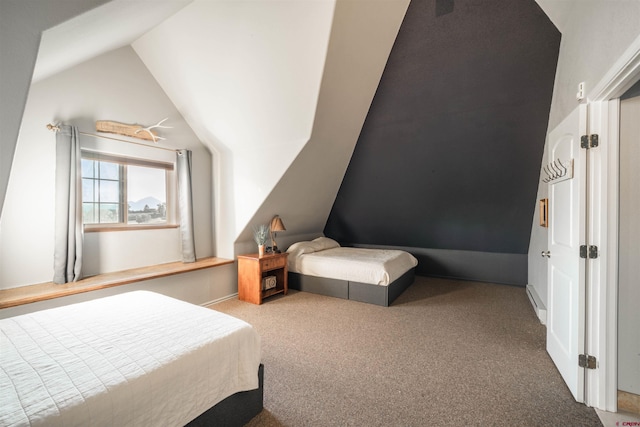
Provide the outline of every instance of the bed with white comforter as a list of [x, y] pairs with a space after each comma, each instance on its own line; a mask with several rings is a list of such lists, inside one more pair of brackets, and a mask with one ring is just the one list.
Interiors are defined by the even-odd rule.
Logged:
[[217, 403], [235, 393], [257, 388], [260, 359], [260, 337], [248, 323], [222, 313], [150, 292], [136, 291], [0, 320], [0, 426], [42, 425], [56, 426], [183, 426]]
[[[288, 247], [288, 269], [290, 273], [289, 287], [303, 290], [383, 305], [388, 305], [413, 282], [413, 272], [418, 263], [416, 258], [408, 252], [399, 250], [342, 247], [334, 240], [324, 236], [311, 241], [298, 242]], [[374, 287], [391, 289], [371, 289], [365, 285], [374, 285]]]

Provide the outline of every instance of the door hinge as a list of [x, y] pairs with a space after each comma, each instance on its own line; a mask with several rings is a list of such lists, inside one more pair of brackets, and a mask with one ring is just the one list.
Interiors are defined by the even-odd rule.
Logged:
[[597, 134], [593, 134], [589, 135], [582, 135], [581, 138], [581, 148], [589, 149], [590, 148], [598, 147], [599, 143], [599, 135]]
[[594, 245], [581, 245], [580, 248], [580, 258], [591, 259], [596, 259], [598, 256], [598, 247]]
[[580, 354], [578, 358], [579, 367], [590, 369], [596, 369], [597, 361], [595, 356], [591, 356], [584, 354]]

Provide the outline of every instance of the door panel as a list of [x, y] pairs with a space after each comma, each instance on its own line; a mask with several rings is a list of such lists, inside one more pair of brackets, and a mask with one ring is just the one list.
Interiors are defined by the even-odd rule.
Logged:
[[568, 359], [571, 355], [571, 343], [574, 341], [573, 336], [574, 331], [571, 330], [571, 320], [573, 316], [571, 300], [575, 297], [572, 292], [574, 285], [572, 278], [568, 275], [553, 266], [551, 268], [551, 279], [554, 285], [552, 289], [553, 294], [551, 300], [553, 304], [552, 309], [555, 321], [547, 326], [552, 329], [549, 332], [556, 340], [557, 347], [564, 355]]
[[[572, 246], [572, 242], [574, 240], [574, 230], [572, 226], [572, 219], [575, 215], [573, 203], [575, 190], [575, 186], [570, 185], [569, 180], [564, 182], [552, 185], [550, 190], [554, 202], [551, 206], [551, 212], [554, 216], [554, 227], [551, 227], [550, 240], [551, 245], [560, 246], [569, 250]], [[562, 147], [570, 146], [574, 141], [573, 139], [566, 136], [557, 143]], [[562, 158], [569, 157], [571, 153], [557, 153], [562, 150], [556, 150], [556, 155]]]
[[637, 164], [640, 157], [640, 96], [621, 100], [620, 107], [620, 155], [619, 248], [618, 345], [618, 389], [629, 393], [640, 394], [640, 335], [638, 331], [640, 324], [640, 311], [637, 306], [640, 299], [640, 284], [638, 279], [640, 275], [640, 244], [640, 222], [637, 217], [640, 210], [640, 169]]
[[548, 163], [558, 159], [564, 164], [573, 160], [573, 178], [563, 181], [549, 183], [549, 234], [548, 241], [550, 256], [548, 263], [548, 301], [547, 350], [577, 402], [584, 402], [584, 371], [578, 365], [578, 356], [584, 350], [585, 298], [585, 290], [584, 260], [579, 257], [579, 246], [584, 243], [585, 227], [585, 150], [580, 148], [580, 135], [586, 134], [586, 105], [582, 105], [549, 134], [549, 154]]

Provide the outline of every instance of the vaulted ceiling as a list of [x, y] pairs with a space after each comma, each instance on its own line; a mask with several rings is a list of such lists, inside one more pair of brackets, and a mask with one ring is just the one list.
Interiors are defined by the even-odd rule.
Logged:
[[130, 44], [194, 0], [155, 0], [151, 9], [147, 1], [131, 1], [115, 0], [106, 3], [97, 8], [90, 10], [67, 21], [44, 31], [40, 44], [32, 79], [33, 83], [107, 52]]
[[[542, 23], [546, 18], [531, 0], [514, 7], [507, 2], [414, 1], [407, 16], [408, 0], [300, 2], [234, 2], [203, 0], [156, 0], [150, 12], [147, 0], [79, 1], [68, 1], [57, 16], [51, 2], [29, 4], [8, 0], [2, 3], [3, 38], [9, 30], [13, 45], [2, 43], [2, 53], [19, 48], [20, 33], [31, 36], [46, 29], [35, 78], [41, 78], [108, 50], [130, 43], [205, 145], [213, 152], [217, 184], [224, 180], [225, 187], [216, 186], [218, 248], [249, 237], [250, 223], [266, 222], [275, 212], [285, 216], [290, 233], [316, 232], [324, 227], [341, 182], [344, 189], [356, 182], [352, 171], [342, 184], [345, 169], [367, 164], [367, 150], [382, 148], [381, 139], [393, 141], [394, 150], [380, 149], [391, 162], [371, 175], [389, 189], [384, 180], [394, 175], [396, 165], [408, 164], [427, 171], [446, 170], [463, 177], [468, 171], [455, 162], [458, 156], [496, 154], [478, 170], [477, 178], [467, 180], [470, 187], [483, 189], [477, 219], [486, 225], [507, 228], [513, 224], [510, 216], [505, 223], [503, 205], [487, 187], [503, 188], [493, 174], [499, 156], [513, 149], [515, 125], [493, 129], [482, 134], [482, 144], [493, 143], [481, 150], [480, 143], [462, 151], [456, 142], [478, 136], [458, 128], [465, 105], [482, 111], [482, 98], [502, 107], [514, 123], [528, 113], [519, 108], [509, 108], [509, 99], [541, 99], [547, 96], [532, 89], [539, 78], [537, 52], [525, 54], [531, 62], [529, 69], [512, 66], [501, 55], [523, 55], [518, 43], [526, 44], [539, 34], [522, 32], [517, 20], [530, 13]], [[22, 106], [26, 94], [17, 89], [3, 99], [2, 111], [9, 131], [2, 134], [3, 169], [12, 151], [19, 126], [9, 102]], [[516, 154], [514, 172], [528, 195], [531, 170], [539, 167], [539, 147], [522, 144]], [[425, 144], [417, 144], [406, 132], [437, 136], [441, 143], [431, 145], [430, 156], [442, 158], [428, 170], [413, 150], [423, 153]], [[402, 103], [401, 94], [408, 96], [404, 106], [413, 131], [393, 132], [398, 119], [388, 112]], [[511, 214], [530, 218], [531, 205], [525, 210], [515, 188], [510, 187], [501, 200], [514, 198], [517, 207], [509, 210]], [[472, 129], [488, 127], [490, 113], [485, 109], [484, 116], [467, 112], [465, 119]], [[31, 74], [29, 63], [8, 65], [3, 60], [2, 71], [4, 75]], [[519, 224], [516, 241], [493, 249], [521, 251], [524, 240]], [[554, 22], [562, 22], [566, 10], [551, 4]], [[442, 125], [451, 122], [456, 135], [444, 136]], [[418, 187], [409, 179], [419, 195], [430, 176], [422, 176]], [[499, 73], [492, 73], [492, 61], [504, 67]], [[14, 22], [9, 28], [5, 23], [9, 8]], [[387, 243], [424, 244], [411, 239]], [[346, 200], [342, 191], [335, 204], [338, 208]], [[472, 46], [488, 49], [488, 55], [473, 51]], [[465, 53], [474, 71], [462, 64]], [[400, 85], [392, 83], [406, 78], [413, 83]], [[476, 240], [495, 237], [484, 231]], [[525, 74], [518, 83], [513, 76], [517, 71]], [[2, 170], [3, 194], [8, 170]], [[461, 205], [453, 199], [449, 214]], [[49, 9], [58, 20], [43, 17]], [[501, 35], [492, 26], [503, 23]], [[496, 86], [501, 82], [508, 84], [503, 92]], [[393, 160], [404, 152], [404, 163]], [[418, 202], [421, 211], [431, 202]], [[479, 40], [468, 39], [475, 30]], [[395, 43], [389, 64], [386, 59]], [[86, 13], [74, 18], [74, 11]], [[404, 18], [398, 41], [396, 35]], [[327, 231], [336, 223], [331, 219]], [[536, 115], [537, 123], [546, 120]]]
[[195, 1], [132, 44], [134, 49], [205, 145], [209, 147], [214, 156], [217, 206], [216, 229], [217, 248], [222, 256], [233, 256], [233, 242], [251, 240], [251, 224], [268, 222], [276, 212], [285, 216], [289, 235], [322, 230], [352, 151], [408, 3], [404, 0], [362, 2], [340, 1], [334, 2], [225, 2]]
[[[276, 209], [288, 213], [287, 229], [293, 232], [320, 231], [324, 225], [409, 0], [395, 0], [298, 2], [242, 1], [235, 2], [203, 0], [187, 1], [158, 0], [162, 10], [154, 12], [151, 18], [140, 19], [146, 0], [115, 0], [68, 21], [43, 35], [58, 41], [43, 43], [42, 65], [37, 66], [36, 77], [41, 78], [123, 43], [130, 43], [185, 119], [214, 157], [216, 244], [219, 256], [233, 257], [234, 241], [251, 239], [251, 223], [268, 221]], [[287, 196], [283, 202], [278, 202], [283, 187]], [[304, 171], [292, 176], [291, 169]], [[34, 14], [41, 14], [42, 10], [35, 8]], [[140, 37], [141, 27], [147, 32]]]

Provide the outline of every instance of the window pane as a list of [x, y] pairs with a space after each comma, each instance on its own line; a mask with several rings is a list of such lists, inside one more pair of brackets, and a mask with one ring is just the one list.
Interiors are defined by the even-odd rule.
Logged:
[[119, 206], [116, 202], [116, 204], [100, 204], [99, 221], [101, 223], [116, 223], [120, 222], [119, 219]]
[[151, 214], [147, 213], [130, 213], [128, 217], [128, 223], [131, 224], [148, 224], [152, 222], [152, 219]]
[[127, 171], [128, 216], [128, 223], [137, 223], [141, 224], [152, 223], [166, 223], [166, 170], [148, 167], [127, 165]]
[[120, 186], [118, 181], [107, 181], [101, 180], [100, 183], [100, 191], [99, 191], [101, 203], [116, 203], [120, 202], [120, 192], [119, 190]]
[[96, 183], [94, 179], [88, 179], [84, 178], [82, 181], [82, 198], [83, 202], [96, 202], [95, 196], [95, 192], [94, 187]]
[[95, 176], [95, 161], [91, 160], [83, 159], [81, 161], [81, 165], [82, 177], [85, 178], [94, 178]]
[[98, 217], [97, 219], [95, 204], [93, 203], [83, 203], [83, 223], [88, 224], [97, 223]]
[[110, 179], [117, 180], [120, 178], [119, 174], [120, 166], [115, 163], [106, 162], [102, 161], [99, 162], [100, 172], [100, 179]]
[[83, 153], [82, 170], [83, 223], [88, 224], [143, 224], [166, 223], [167, 219], [167, 170], [173, 170], [165, 164], [158, 163], [157, 168], [154, 161], [141, 161], [134, 159], [121, 158], [117, 156], [101, 159], [93, 153]]

